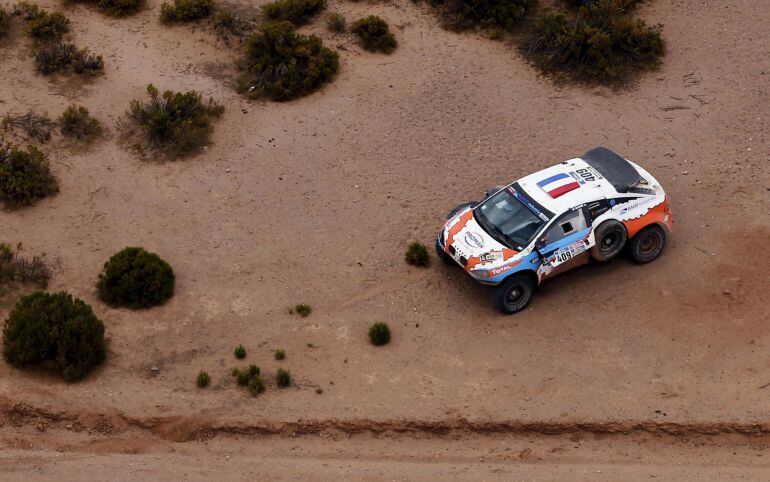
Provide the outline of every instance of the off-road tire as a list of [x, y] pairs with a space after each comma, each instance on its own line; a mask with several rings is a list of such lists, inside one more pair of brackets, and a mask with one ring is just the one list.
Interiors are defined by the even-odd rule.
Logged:
[[591, 248], [591, 256], [595, 259], [602, 262], [607, 261], [616, 256], [622, 251], [627, 239], [627, 232], [624, 225], [620, 221], [614, 220], [608, 220], [603, 222], [594, 230], [595, 242], [595, 246]]
[[437, 238], [435, 245], [435, 250], [437, 255], [444, 263], [455, 266], [459, 266], [449, 254], [443, 250]]
[[650, 262], [658, 258], [664, 249], [666, 242], [666, 233], [664, 229], [657, 225], [652, 224], [644, 228], [635, 235], [628, 243], [628, 251], [630, 256], [636, 263], [643, 264]]
[[493, 304], [502, 312], [509, 315], [516, 313], [527, 307], [533, 296], [536, 284], [533, 278], [523, 273], [519, 273], [510, 276], [494, 288], [493, 297]]

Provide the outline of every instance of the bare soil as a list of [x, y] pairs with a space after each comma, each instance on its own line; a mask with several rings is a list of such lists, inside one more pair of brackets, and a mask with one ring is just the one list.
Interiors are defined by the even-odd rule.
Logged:
[[[0, 212], [0, 239], [23, 244], [26, 255], [45, 253], [55, 272], [49, 290], [67, 290], [90, 303], [107, 327], [109, 362], [82, 383], [73, 384], [0, 364], [0, 469], [7, 480], [104, 478], [137, 479], [281, 478], [303, 473], [318, 478], [646, 479], [650, 477], [767, 479], [770, 424], [770, 314], [766, 300], [770, 260], [764, 247], [770, 234], [770, 15], [763, 0], [647, 1], [639, 12], [649, 23], [663, 22], [668, 51], [661, 68], [623, 89], [555, 84], [527, 65], [509, 42], [443, 31], [427, 9], [409, 2], [330, 2], [328, 10], [344, 13], [350, 21], [370, 13], [388, 19], [400, 46], [389, 56], [364, 52], [351, 36], [326, 32], [322, 15], [302, 32], [315, 32], [341, 53], [340, 75], [321, 91], [289, 103], [247, 101], [233, 91], [238, 41], [224, 42], [203, 25], [162, 26], [157, 0], [136, 16], [113, 20], [81, 4], [40, 3], [61, 8], [71, 18], [74, 42], [104, 56], [106, 73], [93, 79], [36, 75], [28, 41], [17, 26], [13, 41], [1, 47], [0, 114], [33, 110], [56, 118], [72, 101], [84, 105], [109, 129], [107, 137], [82, 148], [58, 137], [44, 145], [62, 191], [30, 208]], [[417, 238], [430, 246], [447, 210], [493, 186], [599, 146], [609, 146], [656, 174], [670, 196], [676, 227], [663, 258], [643, 267], [624, 260], [581, 268], [545, 285], [527, 312], [506, 318], [492, 309], [489, 290], [435, 259], [428, 269], [411, 268], [402, 261], [406, 245]], [[148, 82], [162, 89], [198, 90], [222, 103], [227, 111], [215, 125], [212, 145], [192, 158], [170, 162], [137, 150], [125, 136], [129, 101], [143, 95]], [[166, 258], [177, 274], [177, 294], [163, 306], [143, 311], [108, 308], [95, 295], [96, 276], [111, 254], [128, 245], [142, 246]], [[295, 386], [280, 390], [272, 383], [255, 399], [231, 380], [232, 366], [258, 364], [270, 378], [281, 365], [294, 374]], [[378, 319], [391, 324], [393, 342], [379, 349], [366, 342], [367, 327]], [[210, 372], [213, 386], [202, 391], [194, 385], [199, 369]], [[288, 308], [304, 301], [314, 308], [309, 318], [290, 314]], [[8, 315], [14, 296], [0, 298], [0, 320]], [[236, 361], [231, 352], [238, 343], [247, 346], [248, 358]], [[287, 350], [284, 362], [271, 357], [275, 348]]]

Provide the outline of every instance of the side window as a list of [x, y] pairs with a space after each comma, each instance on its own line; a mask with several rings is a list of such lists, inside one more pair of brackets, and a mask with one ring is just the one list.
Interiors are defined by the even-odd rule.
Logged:
[[549, 245], [586, 228], [587, 227], [582, 208], [568, 213], [559, 218], [547, 231], [545, 235], [545, 241], [544, 245]]

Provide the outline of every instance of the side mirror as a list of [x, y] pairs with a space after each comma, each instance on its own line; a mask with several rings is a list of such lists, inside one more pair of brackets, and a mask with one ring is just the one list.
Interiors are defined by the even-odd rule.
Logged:
[[487, 198], [492, 195], [496, 193], [505, 187], [506, 186], [495, 186], [487, 189], [484, 194], [484, 198]]
[[534, 248], [539, 251], [541, 249], [546, 246], [547, 238], [546, 236], [543, 236], [536, 241]]

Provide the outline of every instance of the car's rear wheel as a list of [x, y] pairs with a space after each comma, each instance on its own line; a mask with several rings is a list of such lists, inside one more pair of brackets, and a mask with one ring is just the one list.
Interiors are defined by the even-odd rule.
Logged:
[[443, 249], [439, 243], [438, 238], [435, 243], [435, 250], [437, 255], [442, 261], [446, 263], [455, 266], [459, 266], [455, 262], [453, 258]]
[[514, 314], [526, 308], [532, 298], [536, 284], [533, 277], [521, 273], [512, 275], [507, 278], [500, 284], [494, 288], [493, 301], [496, 307], [502, 312], [506, 314]]
[[659, 225], [649, 225], [636, 234], [628, 243], [629, 254], [634, 261], [640, 264], [648, 263], [658, 258], [664, 249], [666, 242], [666, 233]]
[[596, 244], [591, 249], [591, 254], [593, 258], [599, 261], [607, 261], [620, 253], [626, 243], [627, 237], [627, 232], [623, 224], [616, 220], [607, 220], [599, 225], [594, 231]]

